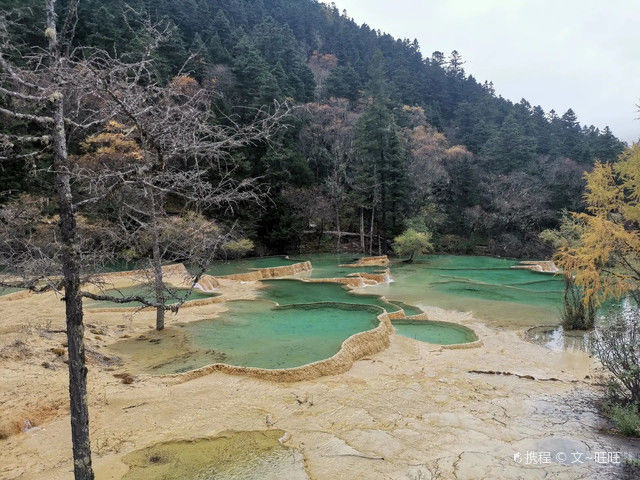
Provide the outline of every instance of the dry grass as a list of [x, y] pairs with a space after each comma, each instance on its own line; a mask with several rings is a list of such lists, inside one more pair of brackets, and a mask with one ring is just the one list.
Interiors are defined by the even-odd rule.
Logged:
[[15, 340], [14, 342], [1, 348], [0, 349], [0, 359], [5, 359], [20, 360], [30, 357], [34, 354], [31, 349], [24, 341], [20, 340]]
[[117, 373], [113, 375], [116, 378], [120, 379], [122, 384], [128, 385], [133, 383], [136, 381], [136, 377], [127, 372], [122, 372], [124, 373]]

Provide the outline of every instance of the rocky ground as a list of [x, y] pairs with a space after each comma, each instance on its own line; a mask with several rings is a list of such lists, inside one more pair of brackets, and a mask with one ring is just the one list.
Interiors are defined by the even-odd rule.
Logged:
[[[98, 480], [119, 479], [129, 470], [122, 457], [134, 451], [164, 441], [212, 437], [224, 431], [282, 430], [287, 433], [283, 441], [303, 454], [308, 477], [315, 480], [350, 479], [588, 479], [624, 478], [624, 467], [617, 464], [617, 453], [638, 456], [640, 444], [612, 434], [595, 409], [593, 399], [599, 393], [597, 365], [584, 354], [552, 352], [523, 340], [518, 332], [494, 330], [467, 314], [430, 309], [432, 319], [454, 321], [475, 329], [483, 344], [473, 349], [446, 349], [393, 335], [389, 349], [359, 361], [346, 373], [298, 383], [281, 383], [216, 373], [182, 383], [133, 371], [126, 361], [115, 356], [107, 347], [118, 339], [143, 335], [153, 326], [154, 312], [86, 312], [89, 371], [89, 395], [94, 466]], [[72, 477], [62, 302], [53, 294], [0, 299], [0, 479], [67, 479]], [[225, 308], [223, 302], [184, 309], [168, 323], [208, 319]], [[259, 283], [224, 281], [219, 285], [226, 298], [252, 298]]]

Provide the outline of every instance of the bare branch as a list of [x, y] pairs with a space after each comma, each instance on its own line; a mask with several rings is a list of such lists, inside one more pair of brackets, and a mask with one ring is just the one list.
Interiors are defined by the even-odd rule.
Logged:
[[0, 114], [8, 116], [18, 120], [22, 120], [31, 121], [46, 125], [51, 125], [54, 123], [54, 119], [51, 117], [37, 115], [17, 112], [0, 107]]

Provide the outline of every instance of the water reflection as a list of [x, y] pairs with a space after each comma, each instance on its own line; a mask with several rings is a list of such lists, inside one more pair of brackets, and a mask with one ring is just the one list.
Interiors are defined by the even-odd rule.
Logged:
[[621, 319], [630, 324], [638, 314], [638, 304], [629, 297], [619, 300], [611, 300], [604, 304], [600, 309], [597, 315], [594, 330], [567, 330], [561, 326], [538, 326], [528, 329], [525, 333], [525, 338], [529, 341], [541, 345], [554, 351], [581, 351], [591, 354], [595, 353], [595, 343], [600, 331], [609, 326], [611, 319]]
[[529, 341], [541, 345], [554, 351], [583, 351], [591, 354], [593, 346], [593, 331], [575, 330], [566, 330], [561, 326], [540, 326], [533, 327], [526, 331], [525, 338]]

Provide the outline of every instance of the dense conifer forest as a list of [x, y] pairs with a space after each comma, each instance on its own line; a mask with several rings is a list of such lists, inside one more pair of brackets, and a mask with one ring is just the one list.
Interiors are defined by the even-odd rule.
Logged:
[[[541, 231], [559, 226], [563, 210], [581, 211], [584, 172], [590, 170], [596, 160], [612, 161], [625, 147], [610, 130], [580, 124], [574, 112], [547, 112], [523, 99], [516, 103], [501, 97], [490, 82], [480, 82], [465, 70], [462, 54], [437, 52], [438, 45], [418, 45], [416, 40], [396, 39], [370, 26], [356, 24], [346, 13], [312, 0], [83, 0], [79, 5], [74, 42], [136, 57], [137, 47], [132, 31], [136, 26], [125, 21], [128, 10], [156, 19], [167, 19], [174, 34], [160, 47], [155, 66], [167, 83], [182, 75], [214, 88], [216, 108], [223, 123], [232, 115], [242, 121], [251, 119], [257, 107], [271, 108], [275, 101], [293, 106], [285, 128], [273, 139], [236, 150], [239, 167], [232, 172], [238, 179], [258, 177], [270, 194], [259, 207], [249, 204], [205, 212], [220, 223], [236, 223], [254, 244], [258, 254], [341, 249], [388, 252], [394, 237], [408, 228], [431, 232], [436, 251], [458, 253], [485, 253], [510, 256], [535, 256], [547, 253], [538, 236]], [[26, 193], [48, 196], [46, 154], [33, 165], [20, 160], [4, 162], [0, 178], [5, 190], [1, 203]], [[43, 41], [41, 1], [25, 0], [21, 6], [34, 12], [32, 25], [18, 32], [30, 44]], [[2, 131], [23, 133], [38, 127], [27, 122], [3, 119]], [[15, 8], [15, 0], [0, 0], [1, 9]], [[83, 138], [68, 146], [73, 154], [79, 152]], [[0, 94], [0, 106], [13, 100]]]

